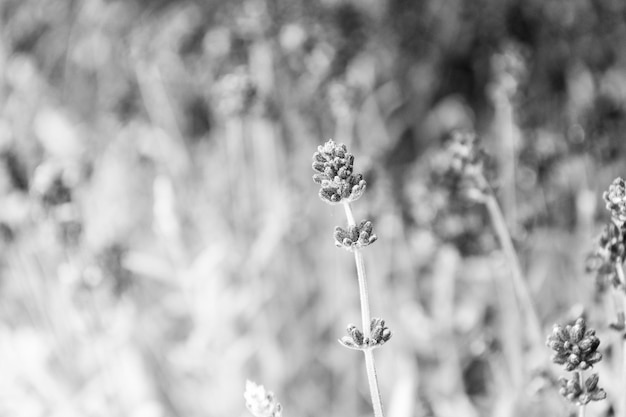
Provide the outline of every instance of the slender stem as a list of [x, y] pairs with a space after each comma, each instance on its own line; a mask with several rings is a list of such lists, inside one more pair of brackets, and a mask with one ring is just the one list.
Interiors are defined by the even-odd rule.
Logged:
[[380, 393], [378, 387], [377, 378], [373, 354], [373, 349], [367, 349], [363, 351], [365, 357], [366, 367], [367, 372], [371, 398], [374, 411], [374, 415], [377, 417], [383, 417], [383, 411], [381, 398]]
[[[369, 306], [369, 301], [364, 264], [362, 253], [359, 249], [355, 249], [354, 254], [357, 272], [359, 288], [363, 333], [365, 338], [369, 338], [371, 331], [371, 318]], [[365, 357], [367, 375], [374, 412], [375, 417], [383, 417], [382, 403], [376, 375], [375, 364], [372, 349], [363, 350]], [[350, 204], [345, 201], [344, 206], [349, 226], [355, 226], [356, 224]]]
[[[621, 310], [621, 318], [623, 319], [626, 308], [626, 280], [622, 263], [616, 261], [615, 268], [621, 285], [619, 290], [622, 300], [622, 305], [620, 309], [618, 306], [618, 315]], [[626, 386], [626, 339], [623, 334], [621, 338], [622, 342], [622, 373], [621, 377], [622, 385], [622, 393]], [[617, 415], [624, 416], [626, 415], [626, 396], [621, 396], [620, 406], [621, 410], [619, 410]], [[622, 320], [622, 324], [624, 324]]]
[[363, 257], [362, 253], [360, 249], [355, 249], [354, 254], [358, 277], [361, 311], [363, 330], [364, 337], [368, 338], [370, 335], [371, 316], [369, 306], [369, 299]]
[[[576, 372], [577, 376], [578, 375], [580, 387], [584, 390], [586, 391], [586, 389], [584, 383], [584, 379], [582, 371], [580, 372]], [[578, 417], [585, 417], [585, 404], [581, 404], [579, 407]]]
[[621, 263], [617, 262], [616, 261], [615, 266], [616, 272], [619, 280], [622, 287], [622, 291], [626, 291], [626, 279], [624, 273], [623, 266]]
[[355, 226], [356, 222], [353, 213], [349, 202], [344, 202], [344, 207], [348, 223], [349, 226]]
[[624, 309], [624, 298], [623, 293], [621, 289], [614, 289], [610, 292], [611, 294], [613, 308], [616, 318], [615, 323], [612, 323], [615, 327], [616, 330], [623, 330], [626, 322], [626, 315]]
[[518, 256], [517, 255], [502, 212], [493, 193], [487, 194], [485, 203], [489, 213], [494, 229], [511, 269], [513, 282], [520, 306], [525, 315], [532, 342], [535, 347], [543, 345], [543, 339], [540, 322], [537, 316], [527, 283], [524, 279]]

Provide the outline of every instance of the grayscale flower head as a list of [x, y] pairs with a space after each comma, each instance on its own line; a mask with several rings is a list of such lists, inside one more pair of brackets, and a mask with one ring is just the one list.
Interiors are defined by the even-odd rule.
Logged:
[[578, 318], [573, 325], [562, 326], [557, 324], [554, 327], [552, 333], [548, 338], [546, 343], [554, 352], [551, 359], [555, 364], [564, 365], [565, 370], [569, 371], [580, 370], [587, 370], [602, 359], [602, 354], [597, 351], [600, 342], [593, 329], [587, 329], [584, 318]]
[[361, 174], [353, 172], [354, 155], [348, 153], [345, 145], [341, 144], [337, 144], [331, 139], [323, 145], [318, 146], [318, 150], [313, 156], [312, 169], [317, 172], [313, 177], [314, 181], [321, 186], [319, 193], [320, 198], [324, 201], [330, 204], [336, 204], [342, 202], [351, 202], [357, 200], [364, 192], [366, 187], [366, 183]]

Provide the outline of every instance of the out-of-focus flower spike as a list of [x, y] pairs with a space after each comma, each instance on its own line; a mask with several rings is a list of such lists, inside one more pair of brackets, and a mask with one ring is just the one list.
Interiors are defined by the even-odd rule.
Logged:
[[244, 394], [245, 402], [247, 408], [254, 417], [282, 417], [282, 405], [275, 399], [274, 395], [271, 391], [267, 391], [263, 385], [259, 385], [249, 380], [246, 383], [246, 388]]

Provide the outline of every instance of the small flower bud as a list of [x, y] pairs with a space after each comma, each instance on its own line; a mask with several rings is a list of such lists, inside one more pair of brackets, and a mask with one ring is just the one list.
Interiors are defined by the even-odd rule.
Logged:
[[590, 397], [590, 400], [593, 401], [598, 401], [603, 400], [605, 399], [607, 395], [605, 391], [603, 389], [599, 388], [589, 393]]
[[357, 346], [361, 346], [363, 343], [363, 334], [356, 326], [352, 324], [348, 326], [347, 331], [349, 335], [350, 335]]
[[622, 178], [618, 177], [612, 182], [607, 191], [603, 193], [603, 198], [606, 203], [606, 207], [611, 213], [612, 219], [620, 224], [626, 222], [626, 183]]
[[584, 319], [580, 318], [578, 318], [574, 326], [571, 327], [570, 332], [570, 338], [572, 342], [573, 343], [577, 343], [582, 340], [586, 330], [585, 325]]
[[351, 337], [347, 336], [344, 336], [338, 340], [340, 344], [344, 345], [343, 346], [351, 349], [360, 350], [360, 346], [357, 346], [354, 342]]
[[370, 325], [371, 333], [371, 344], [373, 347], [377, 347], [381, 346], [385, 343], [390, 339], [392, 334], [390, 330], [385, 326], [385, 320], [378, 318], [373, 318]]
[[598, 384], [599, 380], [599, 376], [596, 372], [586, 379], [585, 384], [587, 391], [591, 391], [595, 390]]

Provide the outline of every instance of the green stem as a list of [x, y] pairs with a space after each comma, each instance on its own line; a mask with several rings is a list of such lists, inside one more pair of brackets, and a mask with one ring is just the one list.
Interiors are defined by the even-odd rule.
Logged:
[[[371, 331], [371, 318], [369, 306], [369, 301], [364, 264], [362, 253], [359, 249], [355, 249], [354, 252], [359, 288], [363, 334], [365, 338], [369, 338]], [[374, 412], [375, 417], [383, 417], [382, 402], [378, 385], [374, 359], [372, 349], [363, 350], [365, 357], [367, 375]], [[356, 224], [350, 204], [345, 201], [344, 207], [349, 226], [355, 226]]]

